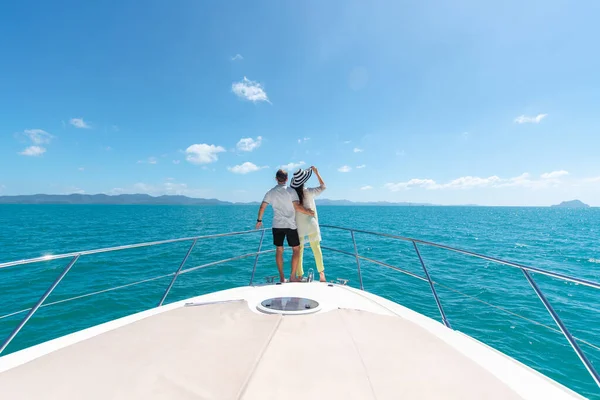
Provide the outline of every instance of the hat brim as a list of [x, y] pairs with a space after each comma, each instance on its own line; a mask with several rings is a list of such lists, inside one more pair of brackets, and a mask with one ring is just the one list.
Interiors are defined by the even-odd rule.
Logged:
[[300, 170], [295, 173], [294, 174], [292, 179], [290, 183], [290, 187], [295, 188], [299, 187], [308, 181], [312, 175], [312, 170], [310, 169], [306, 169], [304, 170]]

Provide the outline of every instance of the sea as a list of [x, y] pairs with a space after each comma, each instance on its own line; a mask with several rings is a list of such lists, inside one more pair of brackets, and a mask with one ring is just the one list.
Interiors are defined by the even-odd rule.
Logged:
[[[428, 241], [600, 282], [600, 209], [517, 208], [513, 207], [434, 207], [322, 206], [318, 209], [320, 224], [391, 234]], [[600, 399], [600, 391], [519, 269], [420, 243], [419, 249], [452, 328], [463, 332], [537, 370], [587, 397]], [[253, 230], [258, 206], [32, 205], [0, 205], [0, 263], [29, 258], [160, 240]], [[107, 321], [156, 306], [191, 245], [189, 241], [82, 256], [6, 350], [5, 354]], [[537, 274], [531, 274], [592, 363], [600, 370], [600, 290]], [[68, 258], [0, 269], [0, 339], [7, 336], [66, 266]], [[429, 284], [405, 273], [363, 260], [360, 264], [364, 289], [441, 321]], [[179, 276], [166, 299], [167, 303], [214, 291], [249, 284], [256, 257], [248, 257], [195, 270]], [[359, 254], [420, 276], [425, 275], [412, 242], [357, 232], [355, 238]], [[198, 240], [183, 269], [187, 269], [258, 251], [261, 231], [247, 234]], [[323, 250], [328, 280], [347, 279], [350, 286], [360, 286], [355, 257], [331, 250]], [[349, 253], [355, 252], [350, 231], [322, 227], [322, 245]], [[259, 256], [254, 283], [265, 283], [268, 276], [277, 275], [273, 253]], [[305, 271], [315, 267], [311, 251], [306, 250]], [[266, 231], [262, 250], [273, 249], [270, 232]], [[286, 254], [286, 269], [289, 273], [290, 250]], [[269, 209], [264, 219], [268, 228], [271, 214]]]

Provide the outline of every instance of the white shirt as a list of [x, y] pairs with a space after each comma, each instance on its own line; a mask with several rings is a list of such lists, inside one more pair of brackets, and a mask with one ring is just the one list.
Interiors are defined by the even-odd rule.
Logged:
[[[314, 198], [318, 196], [327, 188], [323, 185], [315, 188], [304, 188], [303, 206], [308, 209], [315, 211], [315, 217], [298, 212], [296, 212], [295, 218], [298, 232], [301, 242], [305, 243], [314, 242], [320, 242], [321, 238], [316, 205]], [[292, 201], [300, 201], [296, 191], [294, 190], [292, 194]]]
[[273, 215], [272, 228], [281, 228], [296, 229], [295, 212], [292, 200], [292, 193], [294, 190], [289, 188], [285, 185], [277, 185], [266, 193], [263, 201], [271, 205], [273, 209]]

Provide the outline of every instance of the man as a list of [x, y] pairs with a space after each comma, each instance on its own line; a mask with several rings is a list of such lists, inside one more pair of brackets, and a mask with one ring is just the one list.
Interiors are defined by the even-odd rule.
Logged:
[[314, 211], [306, 209], [297, 203], [292, 202], [291, 189], [288, 189], [286, 185], [288, 178], [288, 173], [280, 169], [276, 174], [277, 185], [267, 192], [259, 209], [256, 227], [258, 229], [262, 228], [262, 220], [266, 207], [270, 204], [273, 209], [273, 217], [272, 226], [273, 242], [276, 247], [276, 261], [279, 272], [281, 282], [285, 282], [285, 278], [283, 270], [283, 255], [284, 249], [283, 244], [285, 238], [290, 247], [292, 247], [292, 264], [290, 282], [302, 281], [302, 277], [296, 277], [296, 272], [298, 265], [300, 246], [300, 241], [297, 230], [295, 218], [295, 211], [310, 215], [314, 215]]

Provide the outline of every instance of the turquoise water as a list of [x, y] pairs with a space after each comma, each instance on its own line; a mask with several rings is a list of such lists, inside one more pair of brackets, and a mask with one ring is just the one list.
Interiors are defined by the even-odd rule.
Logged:
[[[323, 207], [318, 208], [321, 223], [397, 234], [428, 240], [600, 282], [600, 209], [574, 210], [539, 208], [438, 207]], [[420, 250], [434, 280], [439, 283], [438, 292], [451, 326], [498, 349], [588, 397], [600, 398], [600, 392], [562, 334], [458, 294], [456, 290], [555, 329], [555, 325], [519, 270], [438, 249], [421, 246]], [[252, 229], [257, 209], [251, 206], [150, 206], [0, 205], [0, 263], [31, 257], [164, 239]], [[34, 316], [8, 348], [7, 353], [112, 319], [156, 306], [170, 278], [164, 278], [135, 286], [42, 308]], [[46, 302], [52, 302], [173, 272], [186, 254], [189, 242], [164, 245], [82, 257]], [[534, 274], [536, 280], [565, 323], [596, 367], [600, 368], [600, 291]], [[0, 269], [0, 316], [31, 307], [67, 263], [67, 259]], [[428, 284], [395, 271], [363, 262], [362, 270], [365, 289], [439, 320], [439, 315]], [[171, 302], [204, 293], [248, 284], [254, 259], [248, 258], [182, 275], [176, 282], [167, 300]], [[422, 270], [411, 244], [357, 233], [357, 244], [362, 254], [422, 275]], [[187, 262], [190, 267], [257, 250], [260, 232], [248, 235], [199, 241]], [[328, 279], [347, 278], [351, 286], [358, 286], [355, 260], [344, 255], [324, 250]], [[351, 252], [353, 248], [349, 233], [323, 228], [323, 244]], [[276, 274], [273, 257], [270, 253], [260, 258], [256, 276], [259, 283], [266, 276]], [[25, 314], [0, 318], [0, 337], [4, 338]], [[313, 259], [307, 251], [306, 271]], [[265, 246], [270, 249], [270, 236], [267, 232]]]

